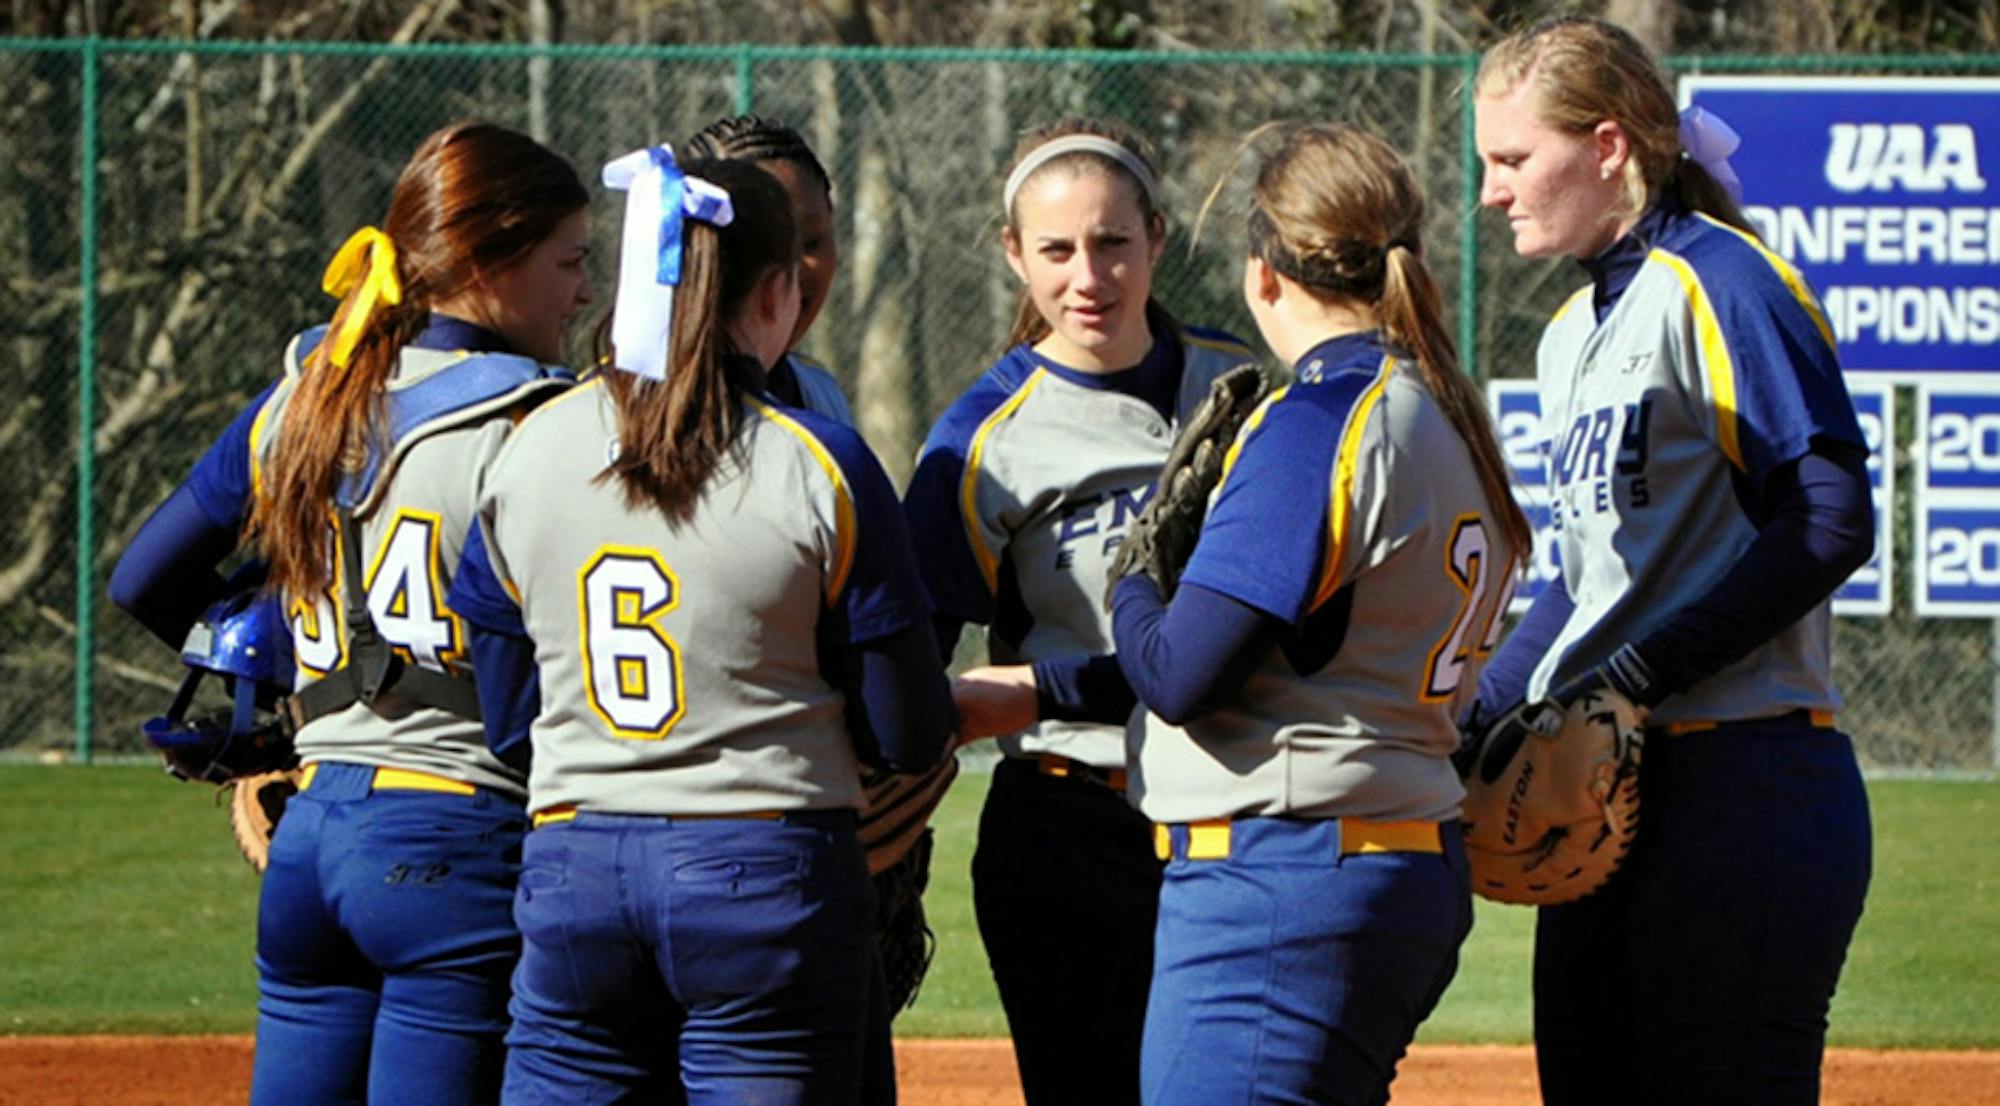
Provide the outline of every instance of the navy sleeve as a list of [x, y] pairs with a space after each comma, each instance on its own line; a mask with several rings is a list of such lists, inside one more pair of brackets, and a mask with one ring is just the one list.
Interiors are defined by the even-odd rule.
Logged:
[[526, 631], [521, 610], [498, 580], [485, 544], [484, 527], [476, 523], [470, 528], [445, 604], [468, 623], [469, 647], [488, 747], [504, 762], [523, 771], [527, 766], [530, 728], [540, 709], [539, 676], [533, 644]]
[[1156, 584], [1147, 575], [1134, 573], [1120, 582], [1114, 593], [1114, 635], [1119, 663], [1132, 688], [1152, 712], [1171, 724], [1180, 724], [1207, 713], [1239, 693], [1253, 672], [1287, 631], [1287, 624], [1265, 611], [1199, 585], [1182, 584], [1170, 605], [1161, 603]]
[[[1806, 455], [1815, 440], [1834, 440], [1866, 449], [1824, 314], [1795, 272], [1734, 235], [1718, 233], [1692, 255], [1721, 341], [1696, 343], [1693, 368], [1711, 381], [1709, 401], [1716, 406], [1718, 442], [1727, 454], [1733, 442], [1739, 452], [1731, 458], [1759, 483], [1779, 467]], [[1718, 386], [1725, 380], [1733, 394], [1726, 396]]]
[[113, 603], [136, 618], [156, 637], [179, 650], [190, 626], [208, 604], [223, 596], [228, 587], [214, 569], [236, 549], [252, 496], [250, 436], [257, 417], [275, 388], [275, 384], [261, 392], [232, 422], [197, 462], [191, 474], [142, 525], [113, 570], [108, 589]]
[[1099, 654], [1034, 661], [1032, 666], [1035, 677], [1039, 719], [1123, 724], [1129, 717], [1138, 699], [1114, 654]]
[[475, 687], [482, 714], [486, 744], [499, 760], [524, 773], [529, 767], [531, 726], [540, 709], [539, 674], [532, 641], [527, 637], [491, 630], [474, 623], [468, 629], [469, 649], [475, 673]]
[[795, 411], [793, 416], [810, 425], [840, 466], [852, 502], [854, 523], [852, 558], [839, 600], [851, 642], [859, 643], [896, 633], [908, 625], [920, 625], [929, 634], [931, 609], [913, 552], [909, 530], [892, 486], [858, 432], [809, 413]]
[[934, 766], [947, 751], [957, 720], [908, 529], [891, 484], [856, 432], [828, 421], [799, 415], [839, 462], [852, 498], [855, 526], [853, 559], [844, 586], [828, 616], [833, 632], [820, 635], [831, 675], [846, 694], [850, 732], [864, 761], [897, 771], [918, 772]]
[[527, 633], [520, 607], [499, 580], [487, 549], [483, 526], [476, 522], [470, 527], [446, 600], [446, 605], [466, 621], [482, 628], [525, 638]]
[[1654, 703], [1725, 668], [1800, 619], [1834, 592], [1873, 552], [1874, 527], [1865, 453], [1842, 440], [1814, 440], [1812, 453], [1773, 471], [1765, 481], [1764, 511], [1769, 518], [1728, 574], [1706, 593], [1634, 645], [1655, 676], [1651, 698]]
[[1228, 467], [1183, 577], [1184, 582], [1226, 595], [1297, 627], [1312, 613], [1322, 581], [1336, 456], [1349, 415], [1370, 378], [1363, 374], [1347, 374], [1342, 378], [1310, 386], [1294, 386], [1278, 393], [1239, 433], [1233, 464]]
[[866, 763], [899, 772], [917, 773], [935, 766], [950, 747], [950, 736], [957, 727], [957, 715], [929, 627], [912, 625], [841, 651], [838, 681], [847, 698], [847, 720], [858, 752]]
[[1467, 723], [1476, 727], [1524, 699], [1530, 676], [1569, 620], [1575, 608], [1563, 578], [1558, 574], [1540, 593], [1503, 643], [1482, 669], [1476, 698]]
[[923, 450], [903, 500], [903, 508], [926, 590], [939, 615], [951, 617], [961, 628], [964, 623], [990, 623], [994, 613], [994, 596], [978, 563], [968, 533], [961, 497], [966, 465], [964, 448], [941, 424]]
[[238, 531], [217, 525], [198, 502], [190, 485], [184, 483], [148, 518], [122, 554], [108, 583], [111, 601], [143, 624], [154, 637], [179, 650], [192, 624], [207, 605], [224, 596], [227, 586], [215, 568], [237, 548]]
[[197, 462], [188, 480], [194, 496], [216, 525], [236, 531], [243, 525], [253, 496], [252, 431], [260, 414], [276, 389], [277, 383], [267, 387], [232, 421], [223, 434]]

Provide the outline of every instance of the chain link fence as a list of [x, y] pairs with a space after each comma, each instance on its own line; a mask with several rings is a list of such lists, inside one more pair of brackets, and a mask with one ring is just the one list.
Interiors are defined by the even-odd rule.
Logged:
[[[805, 349], [834, 367], [853, 397], [862, 428], [896, 479], [905, 477], [929, 421], [998, 354], [1018, 293], [999, 251], [999, 181], [1020, 130], [1070, 114], [1124, 119], [1159, 145], [1172, 240], [1155, 292], [1182, 319], [1254, 335], [1239, 297], [1246, 134], [1271, 119], [1337, 119], [1371, 125], [1406, 151], [1432, 196], [1426, 258], [1448, 292], [1469, 364], [1484, 377], [1528, 377], [1541, 325], [1582, 278], [1572, 265], [1519, 261], [1498, 221], [1477, 218], [1467, 56], [1017, 53], [956, 50], [438, 46], [1, 40], [0, 162], [0, 346], [18, 398], [0, 412], [0, 518], [0, 717], [0, 754], [135, 753], [139, 721], [162, 710], [180, 672], [170, 653], [101, 599], [108, 572], [134, 531], [232, 417], [275, 375], [285, 339], [332, 310], [316, 286], [324, 261], [354, 227], [379, 220], [397, 171], [421, 137], [446, 121], [476, 116], [527, 129], [570, 157], [582, 173], [644, 142], [678, 142], [716, 116], [752, 110], [794, 123], [833, 176], [841, 276]], [[1836, 666], [1851, 706], [1844, 720], [1873, 767], [1986, 771], [1996, 762], [1995, 624], [1913, 618], [1904, 584], [1896, 614], [1839, 623]], [[2000, 72], [2000, 59], [1699, 59], [1703, 72]], [[599, 307], [608, 308], [619, 209], [604, 197], [594, 207]], [[1204, 227], [1195, 218], [1216, 182], [1224, 183]]]

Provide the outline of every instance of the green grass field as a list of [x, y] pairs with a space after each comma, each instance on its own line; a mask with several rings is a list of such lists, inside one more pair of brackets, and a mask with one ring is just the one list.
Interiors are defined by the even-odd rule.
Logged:
[[[251, 955], [257, 880], [237, 856], [210, 788], [171, 781], [149, 766], [50, 767], [11, 765], [0, 768], [0, 1033], [243, 1033], [253, 1026], [255, 981]], [[2000, 782], [1885, 780], [1870, 784], [1877, 836], [1874, 883], [1833, 1014], [1832, 1043], [1851, 1047], [2000, 1048], [2000, 816]], [[968, 773], [942, 808], [929, 908], [941, 947], [917, 1006], [898, 1019], [898, 1034], [910, 1036], [1002, 1036], [1004, 1028], [973, 922], [967, 873], [977, 812], [988, 777]], [[1525, 1042], [1532, 911], [1483, 903], [1457, 979], [1419, 1039], [1428, 1042]]]

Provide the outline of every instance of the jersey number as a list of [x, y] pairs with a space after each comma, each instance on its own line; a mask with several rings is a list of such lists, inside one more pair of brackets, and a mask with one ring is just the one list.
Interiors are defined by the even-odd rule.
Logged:
[[[448, 662], [461, 656], [463, 636], [458, 618], [443, 604], [439, 544], [440, 517], [435, 513], [406, 508], [397, 511], [365, 579], [369, 614], [380, 636], [408, 660], [434, 670], [446, 672]], [[337, 571], [333, 583], [315, 602], [294, 601], [290, 609], [296, 662], [311, 675], [320, 676], [341, 666], [346, 656], [344, 628], [337, 613], [342, 593]], [[342, 564], [341, 540], [336, 528], [332, 543], [334, 565]]]
[[[1476, 644], [1468, 640], [1488, 586], [1491, 558], [1487, 530], [1478, 515], [1468, 514], [1458, 517], [1448, 549], [1446, 573], [1453, 584], [1465, 597], [1450, 630], [1430, 652], [1422, 699], [1433, 702], [1448, 699], [1461, 685], [1470, 656], [1487, 654], [1497, 645], [1502, 615], [1507, 605], [1506, 597], [1494, 605]], [[1511, 593], [1511, 578], [1503, 585]]]
[[602, 547], [578, 574], [578, 593], [586, 692], [592, 709], [617, 737], [632, 740], [657, 740], [665, 737], [685, 714], [679, 644], [658, 623], [679, 604], [677, 576], [655, 551], [629, 547]]

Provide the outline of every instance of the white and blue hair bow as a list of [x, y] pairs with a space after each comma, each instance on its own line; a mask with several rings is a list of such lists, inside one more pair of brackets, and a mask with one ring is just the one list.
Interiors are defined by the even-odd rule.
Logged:
[[1697, 105], [1680, 112], [1680, 136], [1685, 155], [1705, 169], [1724, 189], [1739, 207], [1743, 201], [1741, 182], [1727, 160], [1741, 144], [1740, 136], [1721, 118]]
[[729, 194], [706, 180], [686, 176], [677, 165], [670, 146], [657, 145], [629, 153], [604, 165], [601, 179], [607, 188], [627, 192], [620, 250], [619, 274], [612, 329], [615, 367], [654, 380], [664, 380], [671, 341], [673, 295], [681, 277], [684, 219], [690, 217], [718, 226], [728, 226], [735, 216]]

